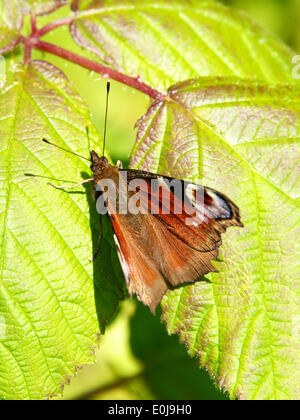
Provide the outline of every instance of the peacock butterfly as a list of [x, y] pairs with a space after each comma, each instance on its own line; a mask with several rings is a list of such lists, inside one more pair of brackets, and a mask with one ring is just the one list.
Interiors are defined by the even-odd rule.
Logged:
[[[167, 289], [188, 282], [193, 282], [207, 273], [217, 271], [211, 263], [217, 256], [221, 241], [221, 235], [230, 226], [244, 227], [241, 221], [238, 207], [225, 195], [210, 188], [145, 171], [132, 169], [124, 170], [119, 162], [115, 167], [104, 156], [104, 145], [102, 157], [92, 150], [90, 159], [93, 176], [73, 186], [53, 186], [60, 189], [73, 188], [87, 182], [93, 182], [94, 196], [100, 216], [100, 230], [99, 241], [95, 258], [100, 246], [102, 229], [102, 214], [108, 213], [114, 230], [114, 237], [121, 266], [130, 295], [134, 293], [154, 313]], [[110, 84], [107, 83], [107, 92], [104, 137], [105, 142], [108, 103]], [[46, 143], [56, 146], [44, 138]]]

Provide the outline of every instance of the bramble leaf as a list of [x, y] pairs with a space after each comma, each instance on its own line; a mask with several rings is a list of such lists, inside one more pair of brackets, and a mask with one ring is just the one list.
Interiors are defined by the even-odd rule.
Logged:
[[23, 6], [24, 13], [28, 14], [28, 13], [32, 12], [37, 16], [44, 15], [52, 12], [68, 3], [68, 0], [19, 0], [19, 1]]
[[101, 0], [75, 0], [73, 10], [86, 11], [87, 15], [79, 15], [71, 26], [71, 33], [75, 41], [84, 48], [92, 52], [102, 61], [121, 72], [133, 76], [138, 76], [146, 83], [159, 90], [165, 90], [177, 82], [201, 76], [224, 76], [246, 78], [257, 78], [271, 83], [284, 82], [296, 82], [292, 77], [292, 61], [293, 53], [274, 36], [264, 30], [245, 14], [229, 9], [215, 1], [197, 0], [171, 0], [167, 2], [163, 0], [141, 0], [137, 1], [123, 0], [109, 0], [105, 2]]
[[19, 42], [23, 25], [24, 16], [34, 12], [35, 16], [48, 14], [67, 3], [65, 0], [51, 0], [47, 1], [41, 0], [0, 0], [0, 55], [13, 50]]
[[8, 1], [10, 0], [2, 0], [0, 3], [0, 54], [13, 50], [19, 41], [20, 33], [23, 23], [23, 11], [21, 6], [18, 0]]
[[[97, 315], [102, 329], [115, 312], [119, 300], [122, 296], [122, 288], [117, 281], [118, 262], [114, 248], [104, 240], [100, 259], [93, 264], [88, 261], [93, 253], [93, 246], [97, 241], [98, 217], [90, 198], [92, 190], [79, 187], [75, 192], [59, 191], [46, 184], [50, 181], [60, 185], [67, 181], [75, 183], [90, 176], [89, 163], [62, 151], [47, 145], [41, 141], [43, 137], [88, 157], [90, 148], [98, 149], [97, 137], [86, 106], [63, 74], [50, 64], [35, 60], [26, 68], [18, 66], [4, 89], [0, 90], [0, 190], [0, 371], [0, 398], [13, 399], [39, 399], [59, 392], [61, 386], [81, 365], [93, 362], [93, 349], [98, 328]], [[90, 145], [87, 140], [85, 129], [88, 125], [90, 133]], [[96, 290], [96, 309], [95, 303], [93, 282]], [[28, 176], [30, 172], [38, 177]]]
[[169, 333], [178, 333], [187, 346], [191, 355], [197, 355], [201, 363], [229, 394], [231, 398], [256, 399], [298, 399], [300, 395], [300, 334], [299, 300], [300, 256], [297, 240], [300, 234], [300, 208], [296, 201], [300, 194], [300, 89], [284, 85], [264, 86], [256, 82], [237, 79], [207, 79], [203, 78], [182, 83], [169, 88], [166, 102], [156, 101], [139, 123], [138, 136], [131, 163], [135, 167], [175, 177], [191, 179], [225, 193], [239, 206], [245, 228], [231, 229], [224, 235], [219, 260], [213, 263], [220, 272], [208, 275], [199, 282], [167, 293], [162, 304], [163, 314]]

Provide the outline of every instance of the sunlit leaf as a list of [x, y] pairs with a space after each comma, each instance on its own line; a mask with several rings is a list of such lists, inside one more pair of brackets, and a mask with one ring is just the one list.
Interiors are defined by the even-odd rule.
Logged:
[[23, 22], [23, 11], [21, 6], [18, 0], [11, 0], [13, 1], [5, 0], [1, 0], [0, 3], [0, 54], [13, 50], [18, 42]]
[[232, 398], [261, 399], [298, 399], [300, 395], [300, 335], [299, 299], [300, 257], [298, 239], [300, 234], [300, 210], [295, 199], [300, 196], [300, 90], [285, 86], [264, 86], [254, 82], [229, 79], [200, 79], [176, 85], [168, 90], [168, 99], [164, 102], [155, 102], [140, 121], [136, 146], [133, 153], [132, 163], [135, 167], [171, 176], [197, 180], [226, 194], [239, 206], [244, 228], [231, 229], [224, 235], [218, 262], [213, 262], [219, 271], [194, 284], [168, 293], [163, 300], [163, 317], [170, 333], [178, 333], [189, 349], [190, 354], [198, 356], [202, 366], [227, 390]]
[[23, 6], [24, 12], [27, 13], [33, 12], [36, 16], [40, 15], [44, 15], [52, 12], [59, 8], [68, 3], [68, 0], [19, 0], [19, 1]]
[[269, 33], [265, 31], [244, 14], [229, 9], [214, 1], [198, 0], [172, 0], [167, 2], [162, 0], [141, 0], [136, 2], [128, 0], [97, 1], [76, 0], [73, 5], [74, 10], [89, 11], [88, 16], [79, 16], [71, 26], [71, 32], [74, 39], [83, 48], [93, 52], [101, 60], [118, 70], [132, 76], [139, 76], [145, 82], [158, 89], [166, 89], [175, 82], [201, 76], [235, 76], [243, 78], [256, 78], [272, 82], [294, 82], [292, 75], [292, 52]]
[[66, 0], [51, 0], [47, 1], [41, 0], [0, 0], [0, 55], [14, 49], [19, 41], [23, 24], [23, 20], [25, 15], [32, 13], [36, 15], [43, 15], [49, 13], [66, 4]]
[[[57, 190], [46, 184], [50, 181], [62, 185], [67, 181], [73, 183], [90, 176], [89, 163], [81, 159], [46, 145], [40, 140], [45, 137], [88, 158], [90, 147], [96, 149], [100, 146], [86, 106], [62, 73], [54, 67], [44, 62], [33, 62], [25, 69], [19, 66], [6, 87], [0, 91], [0, 260], [0, 398], [13, 399], [42, 398], [59, 392], [60, 386], [83, 364], [94, 361], [92, 349], [98, 328], [97, 313], [102, 330], [108, 319], [112, 317], [122, 292], [114, 274], [118, 269], [118, 262], [114, 249], [104, 240], [100, 259], [93, 264], [89, 262], [96, 241], [98, 217], [91, 199], [90, 189], [78, 188], [73, 194]], [[85, 126], [90, 128], [90, 143], [86, 137]], [[94, 298], [94, 282], [96, 293], [96, 309]], [[25, 173], [37, 175], [33, 178]]]

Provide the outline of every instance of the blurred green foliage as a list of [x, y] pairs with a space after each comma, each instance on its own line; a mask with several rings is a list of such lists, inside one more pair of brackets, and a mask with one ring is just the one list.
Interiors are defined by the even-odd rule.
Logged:
[[291, 46], [295, 51], [300, 52], [300, 33], [299, 29], [300, 21], [300, 0], [223, 0], [222, 2], [227, 5], [244, 11], [250, 15], [255, 19], [266, 29], [278, 35], [283, 41]]
[[[183, 344], [179, 344], [177, 336], [168, 337], [164, 327], [160, 322], [159, 314], [154, 318], [149, 310], [135, 301], [125, 301], [117, 317], [107, 330], [105, 336], [100, 339], [100, 347], [97, 351], [97, 365], [84, 367], [65, 389], [63, 398], [86, 399], [222, 399], [227, 397], [217, 391], [207, 373], [199, 369], [196, 361], [189, 357]], [[113, 160], [121, 159], [127, 166], [130, 151], [134, 142], [136, 133], [133, 128], [136, 121], [146, 110], [150, 101], [145, 95], [112, 81], [110, 101], [107, 147]], [[300, 0], [223, 0], [224, 4], [243, 10], [260, 22], [262, 26], [278, 35], [296, 51], [300, 53]], [[89, 105], [93, 119], [100, 133], [102, 133], [104, 120], [105, 92], [105, 81], [99, 76], [56, 57], [34, 51], [34, 58], [47, 60], [61, 68], [73, 82], [79, 92]], [[50, 42], [58, 44], [80, 54], [80, 49], [71, 40], [68, 34], [68, 28], [60, 28], [44, 38]], [[65, 15], [66, 9], [62, 8], [53, 15], [40, 18], [40, 24]]]
[[64, 398], [71, 399], [187, 399], [226, 399], [226, 396], [217, 390], [205, 370], [199, 370], [197, 361], [189, 357], [184, 344], [179, 344], [176, 336], [168, 336], [164, 325], [160, 323], [160, 313], [153, 317], [150, 310], [137, 301], [127, 301], [123, 303], [121, 311], [101, 341], [100, 346], [101, 350], [97, 354], [97, 365], [84, 368], [65, 390]]

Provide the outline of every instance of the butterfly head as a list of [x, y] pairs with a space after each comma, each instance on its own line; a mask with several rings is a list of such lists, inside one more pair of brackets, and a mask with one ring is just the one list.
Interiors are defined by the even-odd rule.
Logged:
[[104, 172], [110, 165], [108, 161], [104, 156], [100, 157], [97, 154], [93, 149], [91, 152], [91, 160], [92, 164], [91, 165], [91, 169], [93, 173], [96, 178]]

